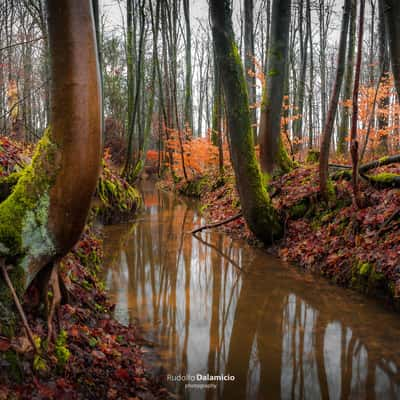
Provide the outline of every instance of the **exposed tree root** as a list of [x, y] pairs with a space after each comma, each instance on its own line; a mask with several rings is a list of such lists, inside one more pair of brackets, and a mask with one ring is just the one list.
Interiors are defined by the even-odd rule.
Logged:
[[24, 311], [8, 274], [8, 268], [12, 268], [5, 265], [4, 259], [0, 259], [0, 267], [2, 271], [3, 277], [12, 295], [15, 305], [20, 316], [27, 335], [30, 342], [35, 352], [38, 353], [38, 349], [34, 340], [33, 335], [28, 322]]
[[62, 297], [61, 293], [58, 269], [58, 262], [53, 267], [50, 275], [49, 284], [52, 288], [52, 296], [48, 313], [47, 321], [48, 327], [48, 343], [53, 339], [55, 342], [55, 334], [53, 328], [53, 322], [55, 311], [58, 311], [61, 301]]

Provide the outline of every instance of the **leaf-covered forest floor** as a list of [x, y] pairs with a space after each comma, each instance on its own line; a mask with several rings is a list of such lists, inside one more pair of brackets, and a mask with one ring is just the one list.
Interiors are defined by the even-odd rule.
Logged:
[[[151, 377], [145, 366], [142, 348], [145, 343], [141, 337], [140, 328], [133, 326], [123, 326], [112, 318], [113, 305], [109, 302], [103, 285], [98, 276], [98, 272], [103, 268], [102, 239], [96, 231], [92, 222], [98, 217], [109, 222], [132, 216], [139, 204], [139, 195], [129, 184], [113, 173], [106, 155], [89, 222], [80, 240], [73, 249], [61, 262], [60, 270], [68, 292], [68, 303], [62, 305], [58, 313], [56, 340], [52, 343], [47, 343], [47, 322], [43, 312], [38, 311], [39, 295], [36, 289], [30, 290], [25, 297], [24, 306], [39, 352], [35, 353], [22, 328], [12, 340], [0, 336], [0, 399], [145, 399], [157, 399], [170, 398], [160, 379]], [[19, 170], [29, 161], [31, 150], [23, 147], [5, 138], [0, 138], [0, 180]]]
[[[274, 205], [281, 215], [285, 227], [283, 239], [268, 249], [284, 260], [325, 276], [340, 285], [353, 288], [373, 296], [384, 297], [387, 302], [398, 307], [400, 292], [400, 190], [395, 188], [377, 189], [366, 183], [362, 183], [361, 190], [366, 199], [367, 207], [359, 209], [352, 203], [352, 191], [348, 170], [331, 173], [333, 195], [329, 204], [324, 203], [320, 197], [319, 188], [318, 165], [300, 165], [289, 173], [274, 180], [267, 186]], [[240, 213], [240, 201], [236, 190], [232, 171], [228, 171], [223, 179], [217, 176], [198, 177], [189, 183], [181, 182], [175, 187], [183, 194], [198, 195], [202, 204], [201, 209], [208, 224], [223, 220]], [[218, 227], [233, 237], [244, 239], [259, 245], [247, 227], [243, 217]], [[375, 173], [389, 172], [400, 174], [400, 164], [377, 168]]]

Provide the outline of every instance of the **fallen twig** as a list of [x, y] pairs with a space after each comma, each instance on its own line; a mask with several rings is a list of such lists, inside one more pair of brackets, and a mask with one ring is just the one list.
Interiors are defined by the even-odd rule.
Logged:
[[203, 231], [201, 230], [209, 229], [221, 226], [228, 223], [240, 218], [243, 215], [241, 211], [240, 213], [229, 218], [221, 221], [209, 224], [204, 225], [191, 231], [190, 233], [193, 234], [197, 233]]

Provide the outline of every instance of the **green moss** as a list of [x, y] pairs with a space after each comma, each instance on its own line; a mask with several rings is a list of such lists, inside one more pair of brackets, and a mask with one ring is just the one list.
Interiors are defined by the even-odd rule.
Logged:
[[373, 185], [379, 188], [394, 187], [398, 187], [400, 183], [400, 175], [388, 172], [382, 172], [382, 173], [375, 175], [371, 176], [368, 176], [368, 178]]
[[14, 351], [12, 350], [8, 350], [1, 356], [8, 365], [7, 368], [7, 372], [8, 376], [16, 382], [21, 384], [23, 375], [22, 372], [22, 368], [21, 361], [18, 354]]
[[391, 181], [395, 178], [399, 178], [400, 176], [400, 175], [392, 173], [384, 172], [373, 176], [372, 179], [377, 182], [379, 182], [386, 183]]
[[376, 270], [376, 266], [367, 262], [356, 262], [353, 268], [352, 277], [352, 287], [357, 289], [362, 292], [371, 294], [380, 295], [387, 295], [391, 296], [390, 283], [383, 273]]
[[182, 194], [189, 197], [199, 198], [203, 192], [207, 188], [209, 187], [209, 181], [208, 177], [197, 177], [185, 183], [178, 189], [181, 194]]
[[386, 156], [382, 157], [378, 160], [379, 164], [383, 164], [384, 163], [388, 160], [389, 156]]
[[55, 345], [55, 354], [57, 358], [57, 363], [58, 367], [63, 368], [64, 368], [68, 361], [71, 355], [71, 354], [67, 347], [67, 334], [65, 330], [62, 330], [59, 334], [56, 340]]
[[319, 162], [320, 153], [319, 151], [314, 149], [310, 149], [307, 154], [306, 158], [306, 162], [310, 164], [316, 163]]
[[307, 204], [304, 202], [306, 201], [301, 201], [301, 202], [291, 207], [289, 211], [289, 214], [292, 219], [296, 219], [301, 218], [307, 213], [308, 209]]
[[[30, 271], [31, 266], [39, 261], [41, 257], [55, 252], [55, 247], [47, 225], [50, 202], [49, 197], [49, 192], [55, 180], [57, 172], [55, 161], [57, 147], [51, 140], [50, 130], [48, 129], [38, 144], [31, 164], [23, 170], [11, 195], [0, 204], [0, 257], [5, 257], [8, 263], [13, 265], [10, 277], [19, 295], [23, 293], [33, 277]], [[0, 280], [0, 302], [6, 309], [10, 309], [12, 302], [8, 288]]]
[[48, 366], [46, 361], [40, 354], [36, 354], [34, 357], [33, 366], [33, 370], [37, 372], [44, 372], [48, 371]]
[[103, 163], [103, 171], [98, 182], [95, 195], [100, 201], [96, 208], [96, 215], [99, 216], [103, 223], [111, 223], [129, 219], [140, 207], [142, 202], [139, 192], [125, 180], [111, 170], [104, 160]]
[[268, 76], [272, 77], [277, 76], [279, 75], [279, 71], [278, 71], [274, 69], [270, 69], [272, 70], [268, 71]]
[[369, 276], [369, 275], [371, 271], [371, 265], [368, 263], [362, 263], [359, 267], [359, 274], [362, 276]]

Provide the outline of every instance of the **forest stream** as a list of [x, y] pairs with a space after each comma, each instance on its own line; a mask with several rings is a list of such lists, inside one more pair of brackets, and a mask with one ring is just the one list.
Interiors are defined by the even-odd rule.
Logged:
[[[116, 305], [115, 314], [118, 320], [126, 324], [138, 320], [146, 338], [155, 345], [156, 356], [152, 360], [169, 376], [171, 389], [187, 399], [400, 399], [400, 354], [398, 347], [400, 332], [400, 321], [397, 315], [387, 310], [379, 303], [289, 266], [260, 250], [215, 231], [205, 231], [193, 237], [190, 231], [204, 223], [196, 203], [156, 189], [149, 182], [141, 188], [146, 208], [133, 225], [123, 224], [105, 228], [104, 252], [107, 268], [104, 272], [106, 287]], [[214, 376], [221, 375], [232, 379], [224, 382], [200, 380], [176, 382], [176, 376], [197, 377], [197, 374]]]

